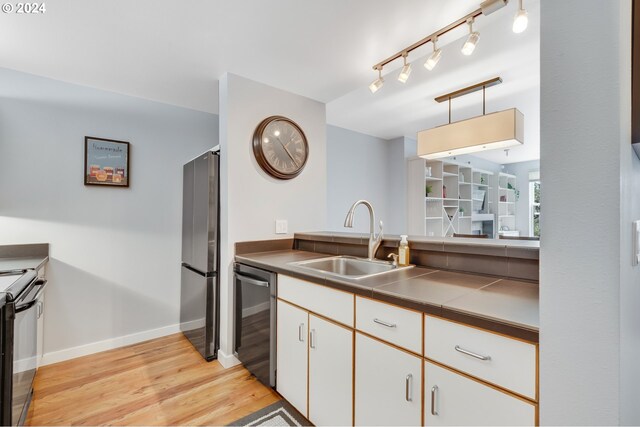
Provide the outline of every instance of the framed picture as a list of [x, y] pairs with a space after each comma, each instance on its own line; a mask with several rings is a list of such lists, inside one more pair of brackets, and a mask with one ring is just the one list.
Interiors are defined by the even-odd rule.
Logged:
[[95, 185], [121, 187], [129, 187], [130, 182], [129, 151], [130, 146], [129, 142], [86, 136], [85, 137], [84, 185]]

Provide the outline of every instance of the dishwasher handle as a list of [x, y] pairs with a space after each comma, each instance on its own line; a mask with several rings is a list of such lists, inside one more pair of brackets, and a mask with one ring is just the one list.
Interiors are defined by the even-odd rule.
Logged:
[[235, 276], [237, 280], [253, 285], [263, 287], [269, 288], [270, 284], [266, 281], [260, 280], [235, 272]]

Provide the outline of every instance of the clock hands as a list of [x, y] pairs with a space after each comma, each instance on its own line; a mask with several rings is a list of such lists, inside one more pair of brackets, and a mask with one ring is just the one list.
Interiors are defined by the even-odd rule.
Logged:
[[287, 154], [289, 156], [296, 166], [296, 167], [300, 167], [298, 163], [287, 148], [286, 148], [285, 144], [281, 141], [279, 137], [276, 137], [276, 138], [279, 142]]

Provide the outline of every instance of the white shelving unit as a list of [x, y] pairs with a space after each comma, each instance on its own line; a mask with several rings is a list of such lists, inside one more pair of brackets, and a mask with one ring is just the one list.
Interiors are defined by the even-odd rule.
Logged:
[[500, 173], [498, 177], [498, 228], [499, 232], [508, 231], [511, 236], [516, 229], [516, 177], [517, 176], [505, 173]]
[[[450, 161], [436, 160], [426, 160], [417, 158], [409, 161], [408, 232], [413, 235], [438, 236], [451, 236], [455, 233], [460, 234], [484, 233], [488, 230], [493, 238], [495, 216], [493, 198], [493, 173], [472, 168], [471, 166]], [[482, 191], [483, 199], [474, 201], [474, 195], [479, 196], [478, 190]], [[428, 194], [427, 187], [431, 190]]]

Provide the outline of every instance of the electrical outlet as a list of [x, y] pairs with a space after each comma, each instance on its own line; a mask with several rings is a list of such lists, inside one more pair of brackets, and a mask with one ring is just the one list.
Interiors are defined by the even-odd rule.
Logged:
[[640, 220], [638, 220], [633, 222], [633, 256], [632, 265], [637, 266], [640, 262]]
[[278, 234], [287, 234], [288, 230], [288, 221], [286, 220], [276, 220], [275, 223], [275, 233]]

